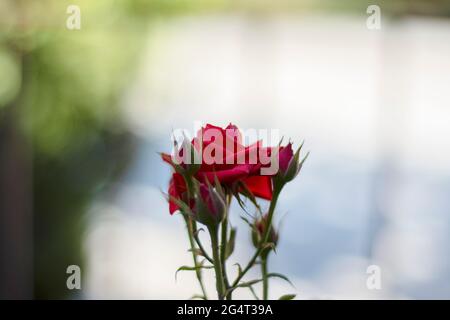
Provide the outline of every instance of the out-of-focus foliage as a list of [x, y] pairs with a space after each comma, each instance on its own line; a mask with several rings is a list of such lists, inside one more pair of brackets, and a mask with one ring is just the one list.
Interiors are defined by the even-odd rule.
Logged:
[[[92, 198], [109, 190], [114, 181], [126, 167], [133, 153], [133, 143], [123, 126], [117, 106], [121, 95], [131, 79], [152, 18], [152, 10], [141, 10], [138, 3], [127, 1], [74, 1], [46, 0], [40, 1], [0, 0], [0, 121], [14, 121], [14, 126], [21, 132], [32, 148], [32, 190], [34, 225], [34, 263], [35, 295], [39, 298], [62, 298], [72, 293], [66, 289], [66, 267], [72, 264], [82, 265], [81, 241], [85, 224], [83, 216]], [[71, 4], [78, 4], [81, 10], [81, 30], [66, 29], [67, 8]], [[157, 1], [153, 4], [157, 7], [163, 5]]]
[[[22, 79], [22, 89], [20, 93], [21, 108], [21, 124], [30, 137], [36, 149], [49, 155], [57, 156], [80, 144], [85, 144], [96, 137], [91, 134], [99, 127], [114, 127], [113, 123], [117, 116], [114, 100], [127, 83], [133, 67], [130, 63], [136, 55], [140, 46], [139, 37], [143, 34], [136, 31], [130, 32], [128, 23], [120, 23], [124, 28], [114, 25], [114, 21], [127, 18], [115, 9], [112, 1], [84, 1], [81, 5], [82, 30], [68, 30], [65, 26], [66, 12], [65, 1], [20, 1], [14, 6], [18, 21], [26, 21], [24, 26], [17, 26], [2, 34], [2, 46], [4, 54], [0, 57], [0, 62], [6, 59], [14, 62], [9, 64], [5, 73], [9, 75], [3, 100], [7, 103], [14, 94], [18, 94], [17, 88]], [[29, 13], [41, 12], [36, 18], [28, 20]], [[23, 70], [23, 79], [18, 78], [19, 70]], [[41, 21], [43, 16], [47, 16], [46, 21]], [[102, 21], [96, 24], [90, 21]]]
[[0, 83], [2, 84], [0, 87], [0, 108], [4, 106], [10, 102], [17, 94], [20, 88], [20, 83], [21, 79], [20, 74], [20, 66], [18, 62], [15, 57], [2, 47], [0, 50]]

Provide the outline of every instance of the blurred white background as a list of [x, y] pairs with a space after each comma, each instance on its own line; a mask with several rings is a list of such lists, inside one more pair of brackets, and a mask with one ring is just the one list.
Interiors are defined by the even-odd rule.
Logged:
[[[277, 214], [281, 224], [281, 237], [277, 254], [271, 257], [270, 270], [288, 275], [296, 288], [277, 279], [271, 280], [271, 298], [294, 291], [301, 298], [450, 298], [450, 123], [450, 21], [429, 18], [410, 18], [397, 21], [382, 20], [382, 30], [367, 30], [366, 14], [356, 15], [289, 15], [271, 16], [221, 15], [189, 16], [155, 21], [149, 33], [147, 51], [142, 54], [139, 71], [123, 98], [122, 111], [131, 131], [140, 137], [139, 153], [132, 169], [118, 186], [118, 195], [98, 199], [91, 208], [92, 223], [85, 242], [88, 271], [87, 291], [89, 298], [188, 298], [198, 290], [194, 275], [188, 272], [180, 273], [176, 282], [174, 276], [177, 267], [191, 264], [182, 217], [170, 215], [161, 191], [166, 190], [171, 169], [160, 161], [157, 151], [170, 151], [170, 133], [175, 127], [193, 130], [194, 120], [224, 126], [231, 122], [242, 128], [280, 129], [281, 134], [297, 143], [305, 139], [305, 147], [311, 154], [299, 178], [287, 186], [280, 200]], [[252, 249], [249, 234], [238, 234], [237, 250], [231, 261], [245, 261]], [[373, 264], [381, 266], [382, 290], [368, 290], [366, 268]], [[239, 225], [239, 208], [232, 208], [232, 223]], [[236, 297], [252, 297], [244, 288]]]

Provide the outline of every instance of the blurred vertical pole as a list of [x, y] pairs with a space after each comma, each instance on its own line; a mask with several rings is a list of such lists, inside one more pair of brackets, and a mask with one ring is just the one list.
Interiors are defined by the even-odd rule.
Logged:
[[20, 92], [15, 100], [0, 110], [0, 299], [31, 299], [33, 295], [33, 240], [31, 174], [31, 153], [26, 140], [18, 124], [19, 116]]

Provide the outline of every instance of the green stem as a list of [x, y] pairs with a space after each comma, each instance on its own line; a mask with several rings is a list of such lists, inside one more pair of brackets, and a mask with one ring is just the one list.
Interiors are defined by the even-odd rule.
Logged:
[[218, 236], [218, 231], [216, 226], [213, 226], [208, 228], [210, 233], [211, 239], [211, 243], [213, 256], [215, 273], [216, 277], [216, 287], [219, 301], [224, 299], [225, 288], [222, 270], [222, 265], [220, 257], [219, 249]]
[[[222, 267], [222, 271], [224, 280], [225, 290], [229, 291], [227, 290], [231, 287], [230, 286], [226, 270], [226, 254], [228, 235], [228, 221], [229, 211], [231, 200], [231, 196], [229, 195], [228, 194], [227, 199], [226, 213], [222, 222], [221, 233], [221, 251], [220, 251]], [[230, 292], [226, 295], [226, 299], [231, 300], [232, 296], [232, 292]]]
[[198, 247], [202, 254], [205, 258], [207, 260], [212, 264], [213, 264], [213, 259], [209, 256], [207, 252], [203, 246], [198, 235], [198, 234], [195, 222], [193, 225], [193, 235], [194, 239], [198, 246]]
[[191, 248], [194, 265], [196, 268], [195, 273], [196, 271], [196, 276], [200, 286], [203, 295], [205, 299], [206, 301], [207, 299], [207, 295], [205, 287], [203, 282], [201, 269], [197, 268], [199, 265], [196, 253], [195, 252], [195, 246], [193, 234], [193, 223], [192, 219], [184, 215], [183, 216], [184, 218], [186, 223], [190, 245]]
[[281, 188], [275, 188], [272, 199], [270, 205], [268, 214], [267, 225], [270, 226], [266, 228], [265, 233], [262, 238], [262, 240], [258, 248], [246, 266], [242, 271], [240, 275], [236, 278], [231, 287], [232, 288], [239, 284], [239, 282], [243, 277], [254, 265], [257, 259], [260, 255], [264, 247], [263, 245], [268, 242], [272, 223], [273, 216], [276, 205], [277, 200], [279, 195], [281, 191]]
[[267, 268], [267, 257], [263, 257], [261, 261], [261, 269], [263, 280], [263, 300], [268, 300], [268, 289], [269, 283], [268, 285]]

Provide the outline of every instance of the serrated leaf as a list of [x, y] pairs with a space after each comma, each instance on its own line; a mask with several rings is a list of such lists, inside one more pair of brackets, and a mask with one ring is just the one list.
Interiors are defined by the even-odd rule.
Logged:
[[293, 300], [296, 296], [296, 294], [286, 294], [282, 296], [277, 300]]

